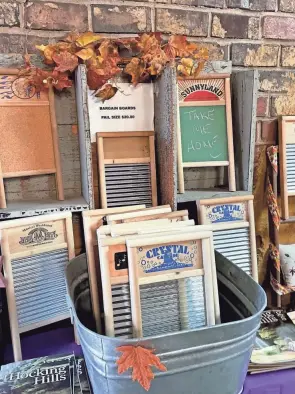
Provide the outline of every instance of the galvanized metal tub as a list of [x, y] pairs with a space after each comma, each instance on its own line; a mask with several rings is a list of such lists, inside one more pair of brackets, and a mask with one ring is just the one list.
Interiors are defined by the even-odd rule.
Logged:
[[147, 348], [153, 348], [167, 368], [167, 372], [155, 372], [155, 378], [152, 382], [150, 394], [238, 394], [242, 392], [250, 356], [255, 339], [256, 332], [259, 327], [261, 314], [266, 304], [266, 296], [262, 288], [238, 267], [216, 252], [216, 259], [221, 310], [223, 324], [212, 327], [141, 339], [122, 340], [99, 335], [86, 327], [91, 325], [87, 319], [90, 310], [87, 272], [85, 256], [80, 256], [69, 263], [66, 274], [69, 298], [69, 304], [85, 358], [94, 394], [142, 394], [146, 392], [137, 382], [132, 382], [131, 373], [117, 374], [116, 361], [121, 354], [115, 348], [124, 345], [141, 345]]

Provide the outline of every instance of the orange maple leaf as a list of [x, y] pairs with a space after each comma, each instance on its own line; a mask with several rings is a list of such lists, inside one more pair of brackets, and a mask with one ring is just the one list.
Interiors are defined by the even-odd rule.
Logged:
[[132, 381], [138, 381], [141, 386], [147, 391], [150, 389], [151, 384], [151, 380], [154, 379], [154, 375], [151, 369], [151, 365], [155, 367], [161, 371], [167, 371], [166, 367], [161, 363], [159, 358], [154, 353], [155, 349], [146, 349], [140, 346], [122, 346], [115, 349], [123, 353], [117, 362], [118, 368], [118, 373], [121, 374], [131, 368], [133, 369], [132, 374]]
[[61, 52], [60, 54], [56, 53], [52, 55], [52, 58], [57, 65], [57, 67], [55, 67], [55, 71], [63, 72], [70, 71], [74, 71], [78, 65], [78, 57], [68, 52]]

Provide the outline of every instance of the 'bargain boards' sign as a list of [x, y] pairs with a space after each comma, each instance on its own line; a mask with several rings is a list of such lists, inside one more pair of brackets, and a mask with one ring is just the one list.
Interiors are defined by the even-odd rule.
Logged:
[[117, 83], [118, 90], [114, 97], [102, 103], [94, 96], [94, 91], [88, 91], [88, 100], [91, 141], [95, 143], [95, 134], [98, 132], [119, 132], [154, 131], [154, 108], [153, 85], [152, 83], [139, 84], [135, 87], [127, 83]]
[[189, 241], [170, 244], [156, 245], [152, 247], [151, 246], [139, 247], [137, 249], [137, 255], [139, 275], [162, 273], [166, 271], [180, 271], [188, 269], [197, 269], [202, 268], [201, 255], [201, 244], [199, 240], [192, 240], [194, 241]]

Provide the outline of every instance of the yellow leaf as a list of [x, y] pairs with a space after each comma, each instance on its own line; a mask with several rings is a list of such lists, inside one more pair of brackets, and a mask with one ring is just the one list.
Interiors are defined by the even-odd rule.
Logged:
[[77, 56], [83, 60], [85, 61], [88, 60], [93, 57], [94, 53], [94, 50], [91, 48], [85, 48], [76, 53], [76, 57]]
[[84, 47], [91, 43], [93, 43], [97, 41], [101, 38], [100, 36], [95, 34], [92, 32], [88, 32], [81, 34], [76, 40], [76, 44], [81, 47]]
[[41, 51], [41, 52], [45, 52], [44, 51], [46, 48], [46, 46], [42, 44], [43, 45], [38, 45], [34, 46], [37, 47], [35, 48]]

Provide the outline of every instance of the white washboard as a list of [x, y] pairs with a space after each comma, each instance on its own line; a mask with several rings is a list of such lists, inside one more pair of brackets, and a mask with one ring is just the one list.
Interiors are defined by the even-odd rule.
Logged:
[[246, 196], [240, 196], [224, 198], [201, 200], [197, 202], [199, 212], [200, 224], [211, 224], [213, 231], [213, 238], [214, 248], [223, 255], [242, 269], [248, 274], [252, 276], [254, 280], [258, 282], [257, 260], [253, 199], [253, 194]]
[[16, 362], [22, 359], [21, 345], [19, 334], [71, 317], [67, 303], [67, 294], [65, 278], [65, 268], [70, 259], [75, 258], [72, 219], [71, 212], [66, 213], [46, 215], [24, 219], [17, 219], [0, 223], [2, 257], [4, 261], [4, 273], [7, 280], [7, 285], [6, 289], [14, 357]]

